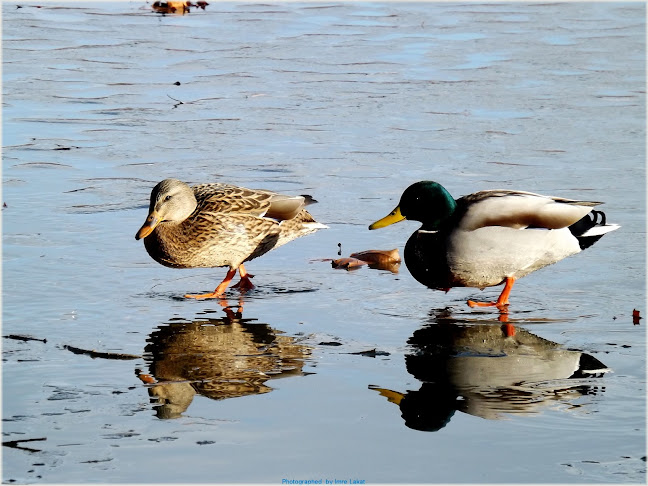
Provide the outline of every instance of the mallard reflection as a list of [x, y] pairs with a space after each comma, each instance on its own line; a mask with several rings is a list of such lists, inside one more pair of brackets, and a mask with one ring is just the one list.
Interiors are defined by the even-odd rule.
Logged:
[[507, 414], [532, 414], [552, 403], [568, 404], [580, 396], [605, 391], [591, 380], [610, 370], [596, 358], [576, 350], [564, 349], [558, 344], [544, 339], [518, 327], [512, 333], [510, 325], [475, 324], [467, 325], [441, 319], [437, 324], [430, 324], [416, 331], [408, 341], [412, 350], [405, 358], [408, 372], [423, 383], [418, 391], [401, 392], [370, 386], [399, 407], [406, 426], [417, 430], [436, 431], [447, 425], [456, 410], [487, 419], [498, 419]]
[[159, 418], [175, 418], [180, 416], [190, 405], [196, 393], [217, 400], [270, 392], [272, 388], [265, 383], [269, 380], [288, 376], [303, 375], [304, 359], [310, 355], [310, 348], [295, 342], [295, 338], [287, 336], [265, 324], [259, 323], [254, 319], [243, 319], [240, 313], [227, 308], [225, 317], [198, 319], [192, 322], [170, 322], [161, 326], [150, 335], [145, 351], [150, 374], [137, 373], [144, 383], [150, 383], [149, 392]]

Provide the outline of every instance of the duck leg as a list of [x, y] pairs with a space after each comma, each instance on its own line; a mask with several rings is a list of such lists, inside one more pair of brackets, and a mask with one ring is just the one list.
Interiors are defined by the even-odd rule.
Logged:
[[247, 272], [243, 264], [238, 267], [240, 277], [240, 281], [231, 288], [237, 288], [242, 291], [252, 290], [255, 286], [252, 283], [250, 279], [255, 277]]
[[515, 281], [515, 277], [507, 277], [505, 281], [505, 286], [496, 302], [477, 302], [470, 300], [466, 303], [471, 307], [497, 307], [501, 311], [505, 311], [509, 303], [509, 296]]
[[227, 273], [224, 279], [213, 292], [210, 293], [194, 295], [190, 294], [187, 294], [183, 297], [187, 298], [202, 299], [215, 298], [220, 296], [224, 293], [231, 281], [234, 277], [236, 273], [237, 268], [230, 268]]
[[226, 315], [226, 322], [230, 324], [236, 320], [242, 318], [243, 306], [243, 301], [240, 295], [238, 302], [238, 306], [235, 313], [234, 307], [230, 306], [227, 298], [223, 298], [218, 301], [222, 308]]

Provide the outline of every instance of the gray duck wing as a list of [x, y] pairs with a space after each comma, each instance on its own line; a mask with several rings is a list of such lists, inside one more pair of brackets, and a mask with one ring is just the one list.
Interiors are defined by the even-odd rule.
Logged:
[[578, 221], [591, 211], [593, 207], [602, 203], [591, 201], [581, 201], [541, 195], [528, 192], [508, 190], [490, 190], [479, 192], [465, 196], [457, 200], [462, 215], [457, 227], [466, 230], [473, 230], [487, 226], [499, 226], [516, 228], [520, 229], [529, 227], [553, 229], [564, 228]]

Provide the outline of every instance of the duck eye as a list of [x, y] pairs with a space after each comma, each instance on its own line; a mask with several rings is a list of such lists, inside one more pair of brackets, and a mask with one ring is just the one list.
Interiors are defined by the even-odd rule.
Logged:
[[169, 201], [172, 197], [171, 195], [167, 195], [164, 199], [164, 201]]

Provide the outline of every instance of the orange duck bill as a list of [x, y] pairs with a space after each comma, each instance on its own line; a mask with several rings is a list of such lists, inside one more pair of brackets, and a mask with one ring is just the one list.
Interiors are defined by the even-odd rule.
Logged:
[[160, 219], [156, 212], [154, 211], [150, 213], [145, 222], [135, 235], [135, 239], [139, 240], [148, 236], [152, 233], [156, 226], [160, 223]]

